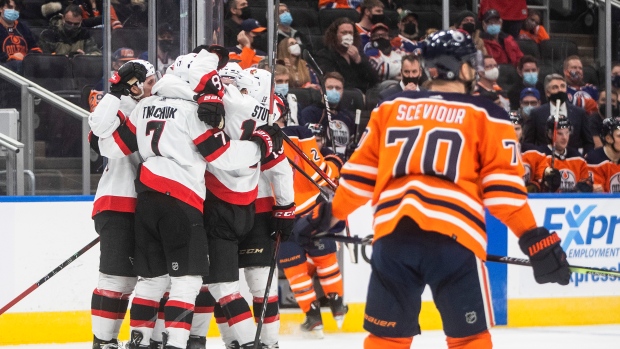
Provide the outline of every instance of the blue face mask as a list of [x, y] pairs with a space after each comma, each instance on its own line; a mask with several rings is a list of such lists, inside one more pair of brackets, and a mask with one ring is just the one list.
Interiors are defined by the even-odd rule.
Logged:
[[522, 109], [523, 113], [527, 116], [529, 116], [534, 107], [535, 106], [528, 106], [530, 105], [522, 107]]
[[6, 20], [11, 22], [17, 20], [19, 17], [19, 11], [12, 9], [6, 9], [3, 11], [3, 15]]
[[289, 89], [289, 85], [287, 84], [276, 84], [274, 89], [275, 93], [278, 93], [282, 95], [282, 96], [286, 96], [288, 93]]
[[326, 91], [327, 99], [327, 100], [329, 103], [334, 105], [339, 103], [341, 96], [339, 92], [334, 89], [330, 89]]
[[538, 73], [536, 72], [524, 72], [523, 75], [523, 80], [526, 85], [532, 86], [536, 85], [536, 84], [538, 80]]
[[285, 12], [279, 15], [280, 24], [287, 26], [289, 26], [292, 24], [293, 20], [292, 15], [289, 13], [291, 12]]
[[497, 24], [489, 24], [488, 26], [487, 24], [486, 32], [490, 35], [496, 35], [500, 33], [501, 29], [501, 25]]

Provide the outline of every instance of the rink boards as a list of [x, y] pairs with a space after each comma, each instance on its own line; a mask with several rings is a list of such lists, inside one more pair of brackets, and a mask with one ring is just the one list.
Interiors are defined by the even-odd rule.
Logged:
[[[71, 197], [3, 197], [0, 201], [0, 308], [36, 282], [96, 237], [90, 214], [92, 209], [92, 197], [75, 196]], [[520, 326], [551, 326], [620, 323], [620, 278], [604, 278], [573, 274], [569, 286], [539, 285], [535, 283], [530, 268], [494, 263], [487, 263], [492, 289], [494, 313], [497, 325]], [[90, 340], [90, 296], [97, 283], [98, 249], [97, 245], [29, 295], [0, 317], [0, 345], [26, 343], [78, 342]], [[571, 194], [573, 195], [536, 195], [530, 200], [537, 222], [559, 233], [571, 264], [620, 270], [620, 232], [615, 231], [620, 221], [620, 196]], [[363, 310], [370, 267], [360, 256], [358, 264], [352, 264], [346, 250], [344, 256], [345, 299], [351, 306], [342, 331], [350, 332], [362, 331]], [[516, 237], [493, 217], [488, 217], [489, 254], [525, 257], [519, 250]], [[365, 236], [372, 233], [372, 211], [369, 205], [357, 210], [350, 220], [352, 235]], [[423, 294], [424, 304], [420, 318], [423, 330], [440, 329], [441, 321], [428, 291]], [[283, 333], [295, 332], [304, 315], [297, 311], [285, 310], [281, 316]], [[324, 318], [327, 331], [335, 331], [335, 325], [325, 308]], [[209, 335], [218, 335], [215, 326], [211, 326]], [[121, 333], [128, 333], [126, 326]]]

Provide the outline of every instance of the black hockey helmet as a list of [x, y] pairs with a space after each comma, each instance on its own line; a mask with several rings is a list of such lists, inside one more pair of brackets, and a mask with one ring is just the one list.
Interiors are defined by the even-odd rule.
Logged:
[[522, 125], [524, 124], [524, 120], [519, 110], [511, 110], [509, 113], [510, 121], [514, 124]]
[[606, 136], [609, 135], [613, 137], [613, 132], [616, 130], [620, 130], [620, 117], [612, 117], [610, 118], [605, 118], [602, 123], [601, 126], [599, 133], [601, 140], [605, 145], [606, 142]]
[[[560, 129], [567, 128], [572, 131], [572, 126], [568, 118], [564, 116], [560, 115], [557, 126], [558, 131]], [[553, 131], [555, 126], [555, 119], [553, 115], [552, 115], [548, 117], [546, 124], [546, 130], [549, 131]]]
[[427, 74], [431, 79], [448, 80], [459, 80], [462, 64], [467, 63], [473, 68], [477, 67], [476, 60], [477, 50], [472, 40], [471, 36], [459, 30], [443, 30], [435, 33], [428, 37], [425, 42], [424, 56], [424, 67]]
[[315, 137], [317, 136], [324, 137], [326, 136], [326, 133], [324, 128], [321, 124], [317, 123], [306, 123], [305, 126], [306, 127], [310, 130]]

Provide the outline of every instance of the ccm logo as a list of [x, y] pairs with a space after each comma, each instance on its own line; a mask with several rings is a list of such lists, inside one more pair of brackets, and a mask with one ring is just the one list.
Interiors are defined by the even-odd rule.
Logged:
[[239, 250], [239, 254], [252, 254], [263, 253], [264, 249], [260, 248], [262, 249], [251, 249]]
[[293, 218], [295, 217], [294, 212], [290, 211], [275, 211], [274, 213], [274, 217], [277, 218]]

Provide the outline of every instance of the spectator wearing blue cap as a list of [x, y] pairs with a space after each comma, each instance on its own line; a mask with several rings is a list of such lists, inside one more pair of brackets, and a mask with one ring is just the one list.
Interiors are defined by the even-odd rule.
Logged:
[[520, 93], [520, 104], [521, 115], [525, 118], [523, 119], [528, 119], [532, 110], [540, 106], [541, 104], [541, 96], [539, 92], [536, 88], [528, 87], [523, 89]]
[[546, 96], [544, 92], [544, 87], [542, 81], [539, 81], [538, 76], [539, 75], [538, 60], [534, 57], [530, 55], [524, 55], [519, 61], [517, 68], [517, 72], [521, 79], [514, 84], [508, 92], [508, 96], [512, 110], [518, 109], [520, 105], [520, 96], [521, 92], [524, 89], [529, 87], [534, 88], [539, 92], [541, 103], [546, 103]]
[[241, 25], [242, 30], [239, 33], [237, 37], [238, 45], [227, 49], [230, 53], [229, 56], [231, 60], [237, 60], [241, 68], [244, 69], [255, 66], [267, 55], [265, 52], [255, 49], [253, 45], [256, 39], [265, 32], [266, 28], [261, 26], [259, 22], [256, 19], [250, 18], [243, 21]]

